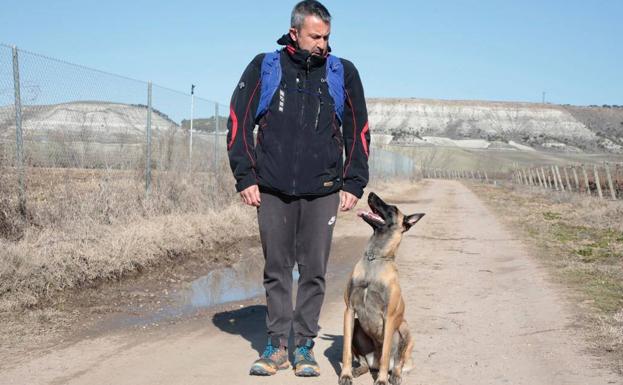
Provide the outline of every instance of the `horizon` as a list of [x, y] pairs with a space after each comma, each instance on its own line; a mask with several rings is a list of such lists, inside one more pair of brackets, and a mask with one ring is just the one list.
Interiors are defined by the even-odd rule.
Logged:
[[[470, 3], [449, 0], [434, 4], [398, 2], [382, 6], [370, 1], [358, 2], [356, 6], [332, 1], [323, 2], [333, 15], [331, 45], [337, 55], [353, 61], [359, 70], [368, 99], [382, 98], [501, 102], [542, 104], [544, 95], [545, 104], [583, 106], [623, 105], [623, 80], [619, 68], [623, 60], [623, 48], [616, 38], [623, 35], [623, 27], [615, 15], [623, 14], [623, 3], [611, 1], [588, 5], [580, 1], [539, 3], [532, 0], [516, 4], [498, 4], [492, 0]], [[177, 6], [139, 1], [127, 3], [114, 0], [98, 7], [94, 16], [95, 2], [62, 1], [54, 4], [38, 1], [27, 1], [10, 4], [0, 23], [0, 41], [26, 51], [75, 65], [143, 82], [150, 80], [162, 87], [189, 94], [191, 84], [196, 84], [196, 95], [227, 105], [232, 91], [244, 69], [255, 55], [275, 47], [275, 39], [286, 31], [293, 2], [281, 0], [273, 4], [273, 11], [267, 13], [264, 5], [234, 0], [224, 4], [195, 4], [184, 0]], [[67, 18], [71, 23], [58, 23], [59, 18]], [[262, 14], [262, 24], [257, 23], [257, 14]]]

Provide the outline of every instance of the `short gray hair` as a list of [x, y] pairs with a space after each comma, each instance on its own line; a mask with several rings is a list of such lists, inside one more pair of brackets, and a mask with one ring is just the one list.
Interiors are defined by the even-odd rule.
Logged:
[[329, 25], [331, 22], [331, 16], [329, 12], [326, 7], [319, 2], [315, 0], [305, 0], [301, 1], [295, 5], [292, 11], [291, 18], [291, 27], [299, 31], [302, 27], [306, 16], [316, 16]]

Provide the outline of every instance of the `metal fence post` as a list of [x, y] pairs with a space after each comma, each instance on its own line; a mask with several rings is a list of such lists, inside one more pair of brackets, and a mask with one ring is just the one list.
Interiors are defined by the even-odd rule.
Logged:
[[21, 106], [20, 83], [19, 74], [18, 51], [17, 47], [14, 45], [12, 50], [13, 56], [13, 66], [14, 86], [15, 108], [16, 130], [16, 165], [18, 172], [19, 187], [18, 194], [19, 210], [22, 216], [26, 215], [25, 177], [23, 144], [22, 125], [22, 111]]
[[220, 128], [219, 105], [217, 101], [215, 104], [215, 121], [214, 142], [214, 165], [215, 179], [218, 172], [218, 132]]
[[189, 173], [193, 172], [192, 171], [192, 159], [193, 137], [193, 131], [194, 109], [194, 92], [195, 84], [191, 85], [191, 106], [190, 117], [189, 140], [189, 161], [188, 159], [189, 167]]
[[151, 126], [152, 104], [152, 83], [153, 82], [149, 81], [147, 91], [147, 111], [146, 134], [147, 149], [146, 154], [146, 181], [145, 179], [146, 187], [146, 194], [149, 194], [151, 189], [151, 147], [152, 137]]

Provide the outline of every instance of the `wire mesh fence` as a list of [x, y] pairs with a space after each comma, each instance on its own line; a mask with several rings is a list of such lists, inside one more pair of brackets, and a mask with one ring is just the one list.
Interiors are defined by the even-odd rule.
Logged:
[[[6, 214], [2, 207], [16, 207], [18, 200], [18, 175], [16, 165], [16, 146], [17, 142], [15, 126], [16, 122], [14, 78], [13, 73], [13, 52], [11, 48], [7, 46], [0, 45], [0, 127], [4, 127], [0, 131], [0, 223], [7, 222], [9, 214]], [[9, 127], [13, 127], [12, 131]]]
[[[11, 220], [8, 212], [16, 208], [30, 222], [55, 225], [72, 222], [79, 218], [88, 218], [95, 223], [109, 224], [115, 221], [130, 221], [133, 215], [159, 214], [180, 211], [202, 211], [234, 193], [233, 178], [228, 167], [225, 143], [228, 108], [215, 102], [155, 84], [101, 71], [0, 44], [0, 226], [7, 227]], [[409, 157], [376, 147], [371, 150], [370, 168], [371, 178], [412, 177], [416, 167]]]
[[421, 174], [417, 171], [415, 161], [411, 158], [397, 152], [391, 151], [389, 146], [381, 147], [375, 146], [370, 150], [369, 164], [369, 168], [371, 180], [396, 178], [411, 179], [421, 176]]
[[[97, 223], [108, 223], [123, 217], [127, 222], [134, 215], [204, 210], [214, 205], [220, 192], [225, 192], [224, 200], [232, 188], [231, 175], [224, 163], [226, 117], [215, 113], [228, 110], [215, 102], [157, 85], [81, 66], [0, 44], [0, 229], [11, 227], [17, 217], [13, 212], [15, 207], [28, 222], [44, 225], [68, 223], [78, 218], [89, 218]], [[191, 121], [196, 124], [191, 135], [190, 126]]]

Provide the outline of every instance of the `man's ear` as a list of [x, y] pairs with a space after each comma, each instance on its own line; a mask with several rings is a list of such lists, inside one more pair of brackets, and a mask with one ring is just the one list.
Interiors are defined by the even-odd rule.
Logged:
[[409, 216], [404, 216], [403, 223], [403, 228], [404, 228], [403, 232], [407, 231], [425, 215], [425, 213], [415, 213], [417, 214], [407, 215]]
[[296, 42], [298, 38], [298, 33], [297, 29], [293, 27], [292, 26], [289, 30], [289, 33], [292, 40]]

